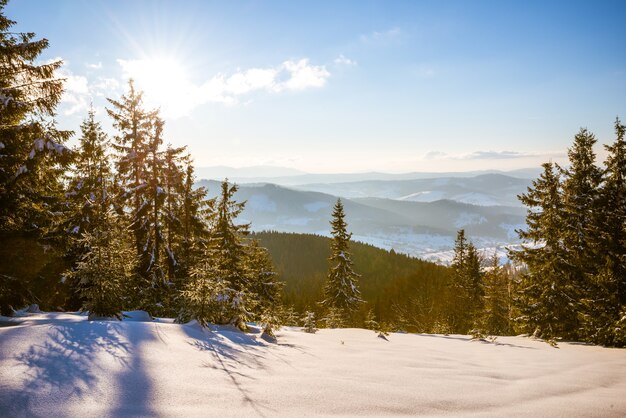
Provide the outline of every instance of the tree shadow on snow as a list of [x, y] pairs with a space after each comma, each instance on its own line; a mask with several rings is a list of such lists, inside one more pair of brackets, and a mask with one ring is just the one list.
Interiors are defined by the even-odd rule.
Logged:
[[[265, 356], [259, 349], [267, 346], [253, 336], [237, 330], [221, 329], [217, 332], [212, 331], [193, 325], [186, 325], [181, 328], [191, 337], [188, 343], [200, 351], [210, 352], [214, 361], [203, 362], [203, 367], [221, 370], [241, 395], [243, 403], [250, 406], [259, 417], [274, 416], [277, 411], [263, 405], [252, 397], [251, 393], [245, 388], [242, 379], [257, 380], [251, 376], [238, 370], [242, 366], [247, 368], [262, 369], [267, 368], [263, 362]], [[269, 416], [262, 410], [269, 410]]]
[[118, 375], [116, 388], [118, 394], [118, 403], [109, 411], [108, 416], [114, 417], [147, 416], [158, 416], [159, 414], [152, 408], [153, 401], [156, 400], [153, 389], [153, 384], [149, 376], [148, 370], [142, 357], [141, 352], [141, 345], [147, 342], [156, 340], [154, 329], [149, 325], [153, 325], [156, 329], [156, 333], [161, 341], [165, 343], [160, 333], [158, 324], [154, 323], [137, 323], [136, 326], [129, 324], [127, 330], [128, 344], [133, 353], [127, 368], [123, 372]]
[[[26, 351], [15, 355], [14, 359], [27, 368], [21, 388], [9, 390], [0, 386], [0, 416], [25, 417], [50, 416], [50, 411], [45, 411], [45, 400], [54, 399], [56, 403], [60, 401], [68, 405], [81, 399], [86, 395], [93, 396], [97, 391], [98, 380], [94, 370], [95, 358], [104, 352], [123, 364], [129, 347], [119, 339], [118, 324], [109, 322], [103, 323], [89, 323], [85, 322], [61, 323], [52, 327], [47, 337], [41, 345], [33, 345]], [[43, 414], [38, 414], [36, 410], [44, 410]]]
[[497, 346], [505, 346], [514, 348], [529, 349], [535, 350], [535, 347], [524, 346], [515, 344], [502, 342], [497, 340], [493, 341], [489, 341], [484, 339], [474, 339], [470, 336], [461, 336], [437, 334], [414, 334], [414, 335], [433, 338], [439, 338], [456, 340], [470, 343], [474, 343], [478, 342], [483, 344], [487, 344]]

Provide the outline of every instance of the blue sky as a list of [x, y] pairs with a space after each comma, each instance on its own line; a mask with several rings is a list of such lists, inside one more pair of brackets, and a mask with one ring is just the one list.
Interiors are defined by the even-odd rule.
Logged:
[[104, 112], [106, 97], [119, 98], [130, 75], [145, 90], [147, 104], [161, 107], [166, 123], [166, 140], [176, 145], [187, 144], [198, 165], [273, 165], [291, 167], [311, 172], [388, 171], [457, 171], [479, 169], [510, 169], [533, 166], [547, 160], [562, 161], [576, 131], [583, 125], [593, 131], [602, 143], [612, 142], [614, 117], [626, 118], [626, 1], [609, 2], [417, 1], [212, 2], [204, 1], [61, 1], [11, 0], [4, 13], [18, 23], [15, 29], [34, 32], [52, 43], [42, 60], [60, 57], [66, 61], [62, 75], [68, 78], [67, 91], [59, 110], [60, 127], [77, 130], [90, 102], [94, 103], [106, 128], [110, 127]]

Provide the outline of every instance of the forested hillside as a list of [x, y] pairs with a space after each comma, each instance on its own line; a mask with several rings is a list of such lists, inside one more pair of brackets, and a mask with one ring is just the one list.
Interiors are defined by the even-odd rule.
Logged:
[[[373, 308], [376, 318], [382, 321], [390, 321], [395, 318], [396, 308], [405, 306], [412, 300], [420, 298], [427, 299], [433, 310], [438, 311], [443, 306], [446, 287], [449, 281], [451, 272], [449, 268], [393, 252], [389, 252], [370, 245], [351, 241], [350, 246], [356, 271], [361, 275], [360, 286], [363, 299], [367, 302], [362, 308], [363, 313]], [[322, 288], [328, 274], [330, 250], [330, 238], [306, 234], [270, 232], [260, 232], [252, 234], [269, 251], [280, 279], [285, 282], [284, 296], [286, 305], [291, 305], [299, 312], [306, 310], [319, 310], [316, 302], [322, 299]]]

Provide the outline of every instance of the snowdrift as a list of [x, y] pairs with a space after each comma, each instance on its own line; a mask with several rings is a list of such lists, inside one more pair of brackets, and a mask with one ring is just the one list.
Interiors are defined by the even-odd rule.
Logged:
[[206, 330], [193, 323], [182, 325], [165, 320], [153, 320], [135, 311], [124, 321], [88, 321], [86, 315], [66, 313], [32, 313], [20, 318], [0, 318], [5, 326], [8, 321], [18, 325], [0, 327], [0, 417], [117, 417], [162, 416], [166, 417], [247, 416], [498, 416], [626, 416], [626, 350], [562, 343], [557, 348], [524, 337], [499, 337], [495, 343], [472, 341], [466, 336], [391, 334], [387, 342], [370, 331], [355, 329], [320, 330], [315, 334], [307, 334], [296, 328], [285, 328], [278, 333], [277, 343], [266, 342], [258, 333], [245, 334], [227, 327], [216, 327]]

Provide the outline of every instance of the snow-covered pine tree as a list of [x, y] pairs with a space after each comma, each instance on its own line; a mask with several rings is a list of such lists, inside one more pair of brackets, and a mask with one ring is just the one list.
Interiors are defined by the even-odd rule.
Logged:
[[224, 181], [221, 188], [221, 192], [216, 204], [216, 209], [210, 235], [210, 239], [204, 253], [203, 262], [191, 268], [192, 280], [185, 286], [185, 290], [182, 294], [184, 306], [191, 316], [198, 319], [200, 313], [196, 306], [201, 302], [203, 308], [209, 309], [208, 313], [202, 312], [208, 321], [220, 324], [231, 324], [243, 330], [247, 329], [246, 321], [250, 320], [255, 307], [256, 302], [250, 288], [250, 276], [247, 264], [248, 258], [243, 240], [248, 233], [249, 224], [236, 224], [236, 218], [243, 210], [245, 203], [234, 202], [234, 195], [237, 190], [237, 186]]
[[[62, 144], [71, 136], [71, 132], [56, 129], [53, 118], [55, 109], [61, 98], [64, 80], [56, 76], [56, 71], [62, 66], [62, 61], [58, 60], [45, 64], [38, 63], [38, 59], [49, 43], [47, 39], [35, 39], [35, 33], [18, 33], [11, 31], [16, 22], [7, 18], [3, 13], [8, 0], [0, 0], [0, 233], [2, 237], [0, 241], [4, 254], [10, 254], [13, 249], [12, 237], [35, 239], [39, 238], [52, 221], [51, 214], [57, 211], [63, 191], [61, 175], [71, 160], [71, 152]], [[20, 292], [12, 292], [0, 296], [0, 310], [7, 312], [11, 300], [21, 299]], [[9, 276], [0, 275], [0, 289], [17, 289]]]
[[202, 255], [209, 238], [209, 226], [212, 221], [214, 213], [215, 199], [207, 199], [207, 190], [203, 187], [194, 188], [195, 178], [191, 157], [188, 154], [184, 159], [184, 178], [180, 194], [177, 217], [179, 221], [181, 230], [181, 241], [179, 245], [178, 253], [179, 273], [182, 278], [188, 277], [187, 273], [197, 262]]
[[484, 279], [484, 290], [485, 288], [483, 319], [481, 322], [481, 328], [486, 334], [495, 335], [509, 335], [512, 330], [510, 324], [509, 312], [510, 314], [509, 279], [506, 269], [499, 264], [499, 258], [495, 252], [489, 263], [489, 269], [485, 272]]
[[524, 332], [545, 338], [551, 338], [562, 335], [575, 327], [576, 311], [572, 309], [575, 293], [572, 288], [573, 284], [566, 279], [563, 273], [566, 267], [565, 249], [563, 243], [562, 234], [565, 227], [563, 201], [562, 203], [560, 176], [555, 163], [546, 163], [542, 165], [544, 170], [538, 179], [534, 180], [526, 193], [519, 196], [520, 201], [528, 208], [526, 219], [527, 229], [517, 231], [520, 238], [525, 244], [519, 250], [511, 251], [510, 256], [525, 269], [518, 284], [514, 301], [520, 316], [515, 319], [517, 327]]
[[266, 317], [275, 317], [274, 323], [280, 323], [280, 313], [282, 310], [282, 292], [284, 285], [278, 278], [267, 249], [260, 246], [258, 240], [250, 239], [246, 248], [246, 264], [249, 276], [249, 290], [256, 301], [254, 311], [253, 311], [255, 319], [259, 318], [263, 315]]
[[[108, 140], [99, 123], [95, 119], [95, 111], [91, 108], [87, 117], [81, 125], [81, 134], [78, 147], [74, 153], [74, 163], [69, 175], [64, 208], [60, 221], [56, 228], [55, 235], [62, 238], [66, 245], [66, 257], [72, 265], [76, 264], [89, 249], [85, 246], [89, 243], [81, 238], [84, 234], [93, 232], [95, 228], [101, 228], [111, 204], [111, 172], [107, 152]], [[78, 309], [76, 302], [71, 300], [67, 302], [71, 308]], [[75, 288], [78, 283], [73, 283], [70, 287]]]
[[302, 319], [303, 323], [303, 327], [302, 330], [308, 333], [314, 333], [317, 331], [316, 324], [315, 316], [314, 312], [308, 311], [306, 311], [304, 316]]
[[332, 236], [331, 243], [331, 255], [329, 259], [330, 267], [326, 283], [324, 287], [324, 299], [321, 303], [329, 312], [332, 311], [348, 320], [348, 316], [354, 312], [363, 303], [358, 286], [358, 280], [360, 276], [354, 271], [353, 264], [349, 250], [349, 244], [352, 234], [347, 232], [347, 224], [345, 220], [344, 206], [339, 198], [333, 209], [331, 224], [331, 232]]
[[85, 250], [75, 268], [67, 273], [70, 278], [78, 282], [79, 292], [84, 302], [82, 308], [90, 313], [90, 318], [105, 317], [116, 317], [121, 320], [121, 313], [125, 303], [129, 285], [136, 270], [136, 255], [128, 236], [122, 220], [108, 209], [103, 213], [98, 215], [99, 221], [91, 226], [90, 230], [82, 233], [80, 240]]
[[178, 260], [172, 248], [183, 239], [173, 226], [176, 218], [168, 209], [168, 200], [172, 209], [178, 198], [184, 176], [180, 164], [184, 148], [163, 149], [163, 131], [164, 123], [157, 111], [147, 111], [143, 109], [142, 93], [135, 90], [133, 81], [130, 80], [128, 93], [119, 100], [108, 99], [112, 106], [108, 111], [118, 132], [113, 145], [117, 153], [116, 167], [120, 186], [118, 205], [120, 212], [126, 215], [133, 229], [136, 252], [140, 261], [138, 271], [143, 279], [136, 286], [138, 292], [135, 306], [149, 311], [154, 314], [173, 314], [173, 299], [176, 295], [172, 280]]

